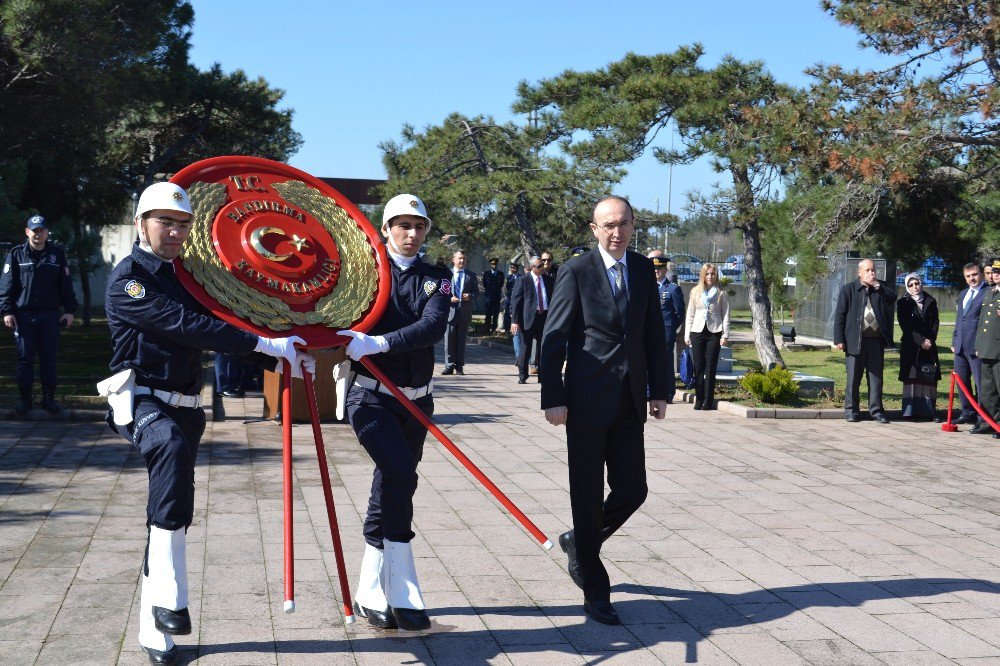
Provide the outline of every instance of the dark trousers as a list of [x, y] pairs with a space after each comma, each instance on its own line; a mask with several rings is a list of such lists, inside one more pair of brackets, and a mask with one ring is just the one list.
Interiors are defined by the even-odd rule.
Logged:
[[509, 298], [504, 304], [503, 310], [502, 323], [502, 329], [505, 331], [509, 331], [511, 327], [512, 321], [512, 317], [510, 307]]
[[520, 378], [527, 379], [529, 372], [529, 358], [531, 355], [532, 343], [534, 342], [536, 351], [534, 363], [537, 367], [538, 357], [538, 351], [540, 348], [546, 316], [547, 313], [537, 313], [531, 329], [523, 329], [523, 343], [520, 354], [517, 359], [517, 365]]
[[500, 306], [499, 301], [495, 302], [489, 302], [486, 304], [485, 319], [485, 331], [487, 335], [492, 334], [497, 328], [499, 322]]
[[[584, 593], [586, 598], [597, 601], [608, 601], [610, 596], [610, 583], [607, 571], [600, 559], [601, 544], [624, 524], [627, 519], [641, 506], [647, 495], [646, 474], [644, 462], [643, 424], [637, 415], [626, 375], [619, 398], [618, 412], [613, 422], [605, 428], [573, 425], [571, 420], [567, 427], [567, 440], [570, 492], [574, 535], [580, 572], [584, 580]], [[610, 494], [604, 499], [605, 464]]]
[[216, 353], [214, 365], [216, 380], [216, 391], [244, 389], [245, 385], [251, 383], [257, 370], [256, 366], [245, 362], [234, 356], [222, 353]]
[[869, 337], [862, 337], [858, 355], [846, 354], [846, 360], [847, 382], [844, 405], [845, 413], [849, 415], [859, 413], [859, 390], [862, 377], [867, 370], [869, 411], [873, 415], [883, 413], [882, 398], [882, 393], [884, 358], [884, 349], [881, 338]]
[[695, 377], [695, 405], [711, 408], [714, 404], [714, 395], [716, 380], [716, 374], [721, 345], [721, 332], [713, 333], [706, 329], [701, 332], [692, 332], [690, 338]]
[[195, 488], [194, 483], [196, 461], [199, 444], [205, 428], [205, 415], [201, 408], [171, 407], [151, 396], [140, 396], [135, 399], [133, 423], [123, 427], [115, 425], [108, 419], [111, 428], [128, 439], [144, 458], [148, 475], [147, 525], [171, 531], [189, 527], [193, 518]]
[[[411, 541], [414, 536], [412, 529], [413, 506], [412, 499], [418, 484], [417, 466], [421, 459], [427, 431], [394, 397], [354, 385], [350, 390], [345, 403], [348, 419], [360, 442], [375, 464], [367, 514], [363, 529], [366, 542], [379, 549], [383, 548], [383, 539], [403, 543]], [[429, 417], [434, 413], [433, 395], [427, 395], [414, 401], [418, 408]]]
[[667, 360], [667, 391], [668, 401], [673, 401], [676, 390], [676, 383], [674, 358], [675, 354], [675, 342], [669, 340], [664, 351]]
[[448, 321], [444, 342], [445, 368], [452, 368], [456, 367], [460, 368], [464, 366], [467, 335], [471, 319], [471, 308], [463, 305], [454, 312], [452, 318]]
[[43, 310], [39, 311], [19, 311], [16, 315], [17, 328], [15, 333], [17, 357], [16, 380], [21, 391], [30, 392], [34, 382], [34, 362], [36, 354], [39, 358], [40, 378], [43, 389], [47, 391], [54, 391], [57, 382], [56, 361], [59, 339], [59, 323], [60, 315], [58, 310]]
[[978, 397], [983, 409], [995, 422], [1000, 423], [1000, 360], [992, 359], [982, 359], [981, 375], [983, 383]]
[[[982, 391], [981, 378], [981, 368], [982, 362], [980, 357], [957, 353], [954, 356], [954, 371], [973, 395], [980, 396]], [[963, 415], [972, 415], [976, 413], [968, 399], [962, 391], [958, 390]], [[971, 381], [973, 378], [975, 382], [975, 387], [974, 391]]]

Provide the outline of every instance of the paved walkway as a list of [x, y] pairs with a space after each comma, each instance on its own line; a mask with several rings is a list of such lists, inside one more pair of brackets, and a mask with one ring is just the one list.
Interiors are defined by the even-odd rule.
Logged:
[[[584, 619], [580, 594], [565, 572], [564, 554], [543, 551], [439, 444], [428, 441], [416, 498], [416, 556], [434, 628], [423, 636], [377, 632], [362, 622], [345, 628], [339, 608], [337, 579], [309, 426], [295, 426], [296, 613], [282, 613], [280, 429], [272, 423], [210, 422], [199, 454], [196, 520], [189, 534], [193, 635], [180, 638], [183, 661], [204, 664], [558, 664], [562, 663], [837, 664], [1000, 664], [1000, 448], [989, 438], [943, 433], [932, 425], [747, 420], [675, 404], [666, 420], [647, 426], [648, 501], [604, 550], [623, 627], [607, 627]], [[144, 664], [136, 642], [139, 566], [144, 545], [145, 472], [138, 455], [96, 423], [8, 422], [0, 424], [0, 664]], [[552, 539], [567, 527], [570, 516], [563, 432], [545, 424], [538, 408], [538, 384], [517, 385], [515, 367], [498, 351], [471, 347], [467, 376], [439, 378], [438, 423]], [[323, 427], [352, 586], [363, 546], [359, 533], [372, 466], [345, 425]], [[260, 413], [260, 397], [226, 401], [229, 415]]]

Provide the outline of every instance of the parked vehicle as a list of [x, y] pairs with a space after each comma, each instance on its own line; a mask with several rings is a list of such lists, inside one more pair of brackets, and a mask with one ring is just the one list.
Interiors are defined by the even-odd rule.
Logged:
[[740, 283], [743, 281], [744, 266], [744, 255], [730, 255], [720, 267], [720, 272], [723, 277], [730, 278], [733, 282]]
[[671, 259], [674, 263], [676, 272], [679, 280], [690, 282], [697, 282], [703, 261], [694, 255], [683, 253], [671, 254]]

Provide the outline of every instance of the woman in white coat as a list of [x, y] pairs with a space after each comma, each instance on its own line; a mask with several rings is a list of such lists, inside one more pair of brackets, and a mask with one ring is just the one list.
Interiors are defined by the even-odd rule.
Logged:
[[714, 264], [706, 263], [701, 267], [698, 284], [691, 291], [686, 312], [685, 342], [691, 349], [695, 374], [695, 410], [711, 410], [716, 408], [714, 398], [717, 366], [721, 347], [727, 344], [730, 333], [730, 313], [727, 293], [718, 286], [718, 270]]

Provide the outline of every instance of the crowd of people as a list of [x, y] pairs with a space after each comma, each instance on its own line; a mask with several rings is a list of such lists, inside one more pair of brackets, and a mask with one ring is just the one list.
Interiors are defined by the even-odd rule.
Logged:
[[[590, 226], [596, 244], [574, 248], [567, 262], [558, 267], [549, 251], [529, 259], [526, 273], [513, 261], [504, 276], [495, 257], [481, 277], [466, 268], [466, 253], [455, 251], [451, 268], [425, 262], [420, 251], [432, 224], [422, 200], [402, 193], [386, 202], [381, 229], [390, 259], [391, 298], [379, 321], [365, 333], [343, 330], [352, 362], [368, 357], [427, 416], [433, 415], [434, 344], [444, 340], [444, 375], [465, 375], [465, 345], [477, 295], [484, 294], [487, 330], [508, 330], [513, 336], [519, 384], [538, 374], [541, 410], [548, 424], [566, 429], [572, 528], [558, 537], [571, 579], [583, 591], [583, 612], [600, 623], [619, 624], [600, 548], [645, 501], [644, 426], [647, 416], [662, 419], [675, 394], [675, 366], [681, 344], [690, 350], [694, 367], [695, 410], [714, 410], [719, 351], [730, 340], [730, 303], [715, 264], [704, 264], [686, 302], [669, 258], [657, 250], [646, 256], [628, 250], [636, 224], [628, 200], [612, 195], [597, 201]], [[294, 376], [316, 371], [314, 358], [296, 349], [301, 337], [259, 337], [216, 318], [182, 287], [173, 266], [193, 226], [188, 193], [172, 183], [157, 183], [142, 192], [133, 222], [137, 238], [131, 253], [113, 269], [104, 303], [113, 340], [112, 375], [98, 386], [109, 402], [108, 425], [143, 455], [150, 481], [145, 514], [148, 539], [142, 563], [138, 640], [152, 663], [176, 663], [178, 656], [172, 637], [191, 633], [187, 588], [186, 533], [193, 519], [195, 460], [206, 422], [200, 403], [202, 350], [217, 352], [220, 394], [238, 397], [244, 381], [264, 369], [280, 372], [286, 360]], [[355, 600], [355, 613], [381, 629], [423, 630], [430, 626], [411, 548], [414, 493], [427, 430], [364, 365], [355, 364], [345, 402], [348, 420], [374, 467], [364, 534], [365, 548]], [[844, 351], [848, 378], [844, 407], [848, 422], [860, 421], [859, 393], [862, 376], [868, 375], [868, 412], [877, 423], [889, 423], [881, 402], [885, 349], [893, 347], [894, 314], [901, 330], [899, 378], [903, 384], [903, 418], [940, 420], [935, 403], [941, 372], [937, 349], [940, 322], [938, 305], [915, 272], [905, 276], [903, 297], [877, 279], [873, 261], [861, 260], [856, 278], [840, 290], [835, 315], [835, 346]], [[19, 414], [30, 408], [34, 355], [42, 352], [43, 407], [56, 412], [54, 358], [59, 326], [72, 323], [76, 303], [64, 254], [48, 241], [46, 221], [35, 215], [26, 222], [27, 242], [7, 255], [0, 281], [0, 313], [18, 338]], [[1000, 262], [997, 258], [984, 269], [975, 262], [963, 267], [967, 287], [959, 296], [952, 345], [957, 376], [977, 394], [984, 414], [1000, 419]], [[975, 423], [972, 433], [996, 433], [963, 392], [959, 423]]]

